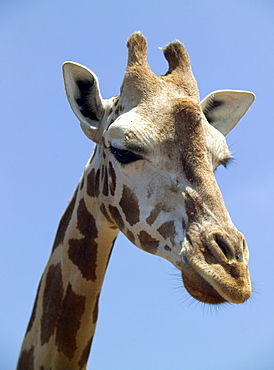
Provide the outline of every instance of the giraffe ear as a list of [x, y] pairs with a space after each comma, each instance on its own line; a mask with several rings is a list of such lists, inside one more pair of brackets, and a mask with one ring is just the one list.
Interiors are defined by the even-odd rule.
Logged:
[[247, 111], [255, 99], [255, 95], [251, 92], [246, 91], [224, 90], [219, 90], [211, 93], [200, 103], [203, 111], [209, 123], [218, 130], [224, 135], [226, 135], [235, 127], [238, 122]]
[[63, 73], [65, 88], [68, 100], [73, 111], [80, 121], [82, 129], [88, 138], [89, 138], [97, 143], [101, 143], [102, 132], [101, 121], [104, 115], [104, 101], [101, 96], [98, 81], [96, 75], [87, 68], [79, 64], [71, 62], [65, 62], [63, 65]]

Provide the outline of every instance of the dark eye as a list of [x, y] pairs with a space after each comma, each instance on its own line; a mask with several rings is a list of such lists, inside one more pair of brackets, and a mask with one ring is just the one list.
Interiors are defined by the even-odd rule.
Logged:
[[128, 164], [135, 161], [142, 159], [142, 157], [130, 151], [116, 148], [112, 146], [110, 146], [109, 149], [111, 153], [112, 153], [119, 163], [124, 164]]

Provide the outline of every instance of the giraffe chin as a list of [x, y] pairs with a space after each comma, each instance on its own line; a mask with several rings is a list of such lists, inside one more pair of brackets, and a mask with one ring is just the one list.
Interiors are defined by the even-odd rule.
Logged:
[[189, 265], [182, 268], [182, 277], [184, 285], [187, 291], [192, 297], [201, 302], [209, 304], [216, 304], [214, 305], [221, 304], [228, 301], [222, 297], [216, 290]]
[[216, 264], [213, 270], [212, 266], [205, 266], [204, 271], [203, 272], [199, 263], [195, 264], [192, 260], [190, 264], [185, 258], [185, 262], [182, 268], [182, 277], [184, 285], [189, 294], [195, 299], [204, 303], [217, 305], [228, 302], [236, 304], [244, 303], [246, 301], [251, 297], [252, 290], [247, 266], [241, 266], [241, 274], [236, 279], [227, 272], [224, 272], [223, 266]]

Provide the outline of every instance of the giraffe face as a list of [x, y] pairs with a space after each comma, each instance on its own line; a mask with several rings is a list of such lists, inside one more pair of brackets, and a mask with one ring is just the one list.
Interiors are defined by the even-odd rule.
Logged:
[[[167, 259], [182, 271], [182, 276], [187, 289], [196, 299], [209, 303], [219, 303], [232, 300], [236, 303], [249, 297], [250, 289], [242, 286], [243, 281], [250, 282], [247, 268], [248, 251], [244, 238], [236, 229], [230, 219], [214, 176], [214, 171], [218, 165], [227, 164], [231, 156], [223, 135], [208, 123], [198, 104], [188, 99], [180, 99], [164, 115], [167, 120], [156, 124], [143, 118], [143, 112], [136, 109], [118, 117], [104, 134], [105, 152], [105, 166], [111, 163], [116, 175], [116, 189], [112, 197], [108, 197], [103, 202], [108, 204], [109, 213], [123, 233], [136, 245], [146, 251]], [[233, 292], [237, 291], [237, 295], [232, 297], [222, 279], [228, 280], [230, 275], [230, 290], [233, 285]], [[217, 271], [220, 277], [220, 282], [212, 277]], [[240, 288], [235, 282], [240, 281]]]
[[224, 137], [237, 123], [254, 100], [253, 93], [238, 91], [218, 91], [211, 94], [200, 103], [196, 83], [192, 74], [188, 56], [182, 44], [174, 41], [163, 50], [170, 66], [167, 75], [159, 78], [151, 72], [145, 58], [146, 46], [144, 37], [138, 33], [133, 35], [128, 41], [129, 53], [128, 64], [120, 96], [105, 101], [101, 98], [97, 78], [91, 71], [77, 64], [67, 63], [64, 67], [65, 86], [70, 104], [80, 121], [85, 134], [99, 145], [93, 160], [96, 170], [92, 169], [89, 178], [98, 185], [90, 193], [98, 198], [99, 208], [106, 219], [117, 226], [134, 244], [146, 251], [165, 258], [181, 271], [185, 287], [194, 298], [203, 302], [215, 304], [226, 302], [241, 303], [248, 299], [252, 291], [248, 270], [248, 250], [244, 237], [234, 226], [227, 211], [214, 175], [217, 166], [228, 162], [231, 156]]

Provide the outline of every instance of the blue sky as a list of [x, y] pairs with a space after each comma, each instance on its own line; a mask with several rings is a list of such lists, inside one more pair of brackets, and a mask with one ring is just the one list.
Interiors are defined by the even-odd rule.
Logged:
[[149, 45], [148, 61], [155, 73], [161, 75], [167, 71], [166, 61], [158, 48], [177, 38], [186, 45], [202, 98], [212, 91], [219, 89], [241, 89], [256, 92], [257, 99], [247, 114], [228, 136], [228, 143], [237, 160], [228, 168], [217, 171], [218, 181], [234, 223], [245, 234], [250, 250], [250, 270], [255, 292], [249, 302], [242, 305], [229, 305], [216, 309], [192, 301], [183, 288], [179, 273], [167, 261], [141, 251], [120, 235], [110, 262], [100, 302], [99, 320], [88, 369], [110, 370], [150, 370], [183, 369], [226, 370], [230, 369], [267, 370], [274, 368], [274, 304], [273, 273], [274, 185], [273, 154], [274, 119], [273, 100], [274, 72], [274, 6], [272, 1], [222, 1], [123, 1], [40, 1], [1, 1], [0, 10], [0, 38], [1, 48], [0, 65], [1, 153], [1, 257], [0, 261], [1, 301], [1, 338], [0, 369], [9, 370], [14, 369], [21, 343], [31, 311], [38, 282], [48, 257], [60, 217], [70, 199], [92, 150], [93, 145], [83, 134], [66, 100], [61, 73], [61, 64], [68, 59], [88, 66], [98, 75], [103, 98], [118, 94], [127, 59], [126, 40], [133, 31], [140, 30], [146, 35]]

